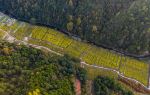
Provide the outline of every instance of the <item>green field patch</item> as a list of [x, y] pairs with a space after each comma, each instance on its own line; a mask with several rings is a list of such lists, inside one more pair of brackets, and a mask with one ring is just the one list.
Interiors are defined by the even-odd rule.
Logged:
[[45, 33], [46, 33], [48, 29], [44, 27], [33, 26], [32, 33], [32, 38], [33, 38], [37, 39], [42, 40], [42, 39], [45, 35]]
[[6, 16], [2, 16], [0, 19], [0, 24], [6, 17]]
[[25, 24], [21, 25], [23, 26], [19, 28], [14, 34], [17, 39], [22, 40], [25, 38], [23, 37], [27, 37], [31, 34], [31, 30], [33, 30], [29, 27], [32, 27], [28, 24], [23, 23]]
[[63, 38], [62, 39], [63, 36], [62, 35], [52, 34], [50, 29], [43, 38], [42, 40], [47, 41], [53, 44], [58, 46], [62, 40]]
[[84, 65], [84, 67], [87, 71], [88, 79], [94, 80], [92, 79], [94, 79], [98, 76], [105, 76], [114, 78], [118, 78], [118, 76], [115, 72], [106, 70], [93, 67], [86, 65]]
[[73, 40], [72, 39], [68, 39], [68, 37], [67, 36], [63, 36], [63, 38], [59, 44], [57, 45], [63, 48], [67, 48], [70, 44], [71, 45]]
[[10, 18], [8, 16], [5, 16], [1, 19], [0, 24], [7, 22], [6, 21]]
[[72, 55], [78, 57], [82, 56], [83, 53], [91, 47], [87, 44], [84, 44], [84, 43], [73, 40], [73, 42], [65, 49], [66, 51], [67, 52]]
[[49, 48], [51, 50], [61, 54], [64, 54], [64, 50], [63, 49], [53, 45], [52, 44], [41, 41], [40, 44], [42, 46]]
[[144, 63], [144, 62], [129, 58], [128, 59], [127, 57], [126, 62], [123, 63], [120, 68], [121, 73], [122, 73], [126, 76], [137, 80], [141, 82], [142, 83], [147, 86], [148, 82], [148, 78], [149, 64]]
[[[0, 21], [0, 28], [4, 30], [5, 31], [10, 31], [12, 26], [15, 24], [12, 22], [15, 22], [11, 19], [7, 17], [4, 17], [3, 20]], [[18, 27], [18, 25], [15, 26]], [[9, 20], [11, 21], [8, 21]], [[11, 24], [10, 25], [10, 23], [11, 23]]]
[[10, 31], [13, 32], [20, 26], [21, 22], [16, 21], [14, 24], [9, 27]]
[[86, 55], [85, 56], [84, 55], [82, 59], [86, 62], [90, 64], [93, 64], [98, 66], [102, 66], [115, 69], [118, 69], [120, 63], [121, 57], [120, 55], [116, 54], [104, 49], [100, 48], [98, 48], [92, 47], [91, 49], [87, 51]]

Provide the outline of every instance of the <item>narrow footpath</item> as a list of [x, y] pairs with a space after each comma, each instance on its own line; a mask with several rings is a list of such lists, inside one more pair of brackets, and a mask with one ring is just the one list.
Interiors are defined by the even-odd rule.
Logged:
[[[31, 47], [43, 50], [43, 49], [53, 53], [60, 56], [64, 56], [63, 55], [46, 47], [38, 45], [31, 44], [26, 41], [19, 40], [14, 37], [8, 33], [8, 32], [1, 29], [0, 30], [0, 31], [5, 33], [4, 38], [3, 36], [4, 40], [5, 40], [11, 43], [18, 42], [21, 44], [28, 45], [26, 46], [31, 46]], [[112, 71], [119, 75], [121, 77], [125, 79], [127, 79], [131, 81], [133, 81], [138, 84], [139, 84], [144, 88], [150, 91], [150, 81], [149, 82], [149, 87], [147, 87], [137, 80], [132, 78], [130, 78], [125, 76], [117, 70], [113, 69], [100, 66], [92, 65], [87, 64], [87, 63], [83, 61], [82, 60], [81, 65], [86, 65], [94, 68], [103, 69], [108, 71]], [[150, 76], [149, 75], [149, 80], [150, 80]]]

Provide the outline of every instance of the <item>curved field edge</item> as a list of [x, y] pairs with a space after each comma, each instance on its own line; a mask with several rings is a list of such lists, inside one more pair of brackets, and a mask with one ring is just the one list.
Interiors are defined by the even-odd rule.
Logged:
[[[89, 64], [99, 66], [101, 66], [113, 69], [121, 72], [124, 76], [129, 77], [135, 79], [139, 81], [146, 86], [150, 85], [149, 84], [148, 81], [149, 69], [149, 65], [142, 61], [131, 58], [128, 57], [102, 48], [98, 48], [89, 44], [79, 41], [78, 40], [80, 39], [75, 38], [73, 39], [55, 30], [49, 28], [38, 26], [34, 26], [27, 23], [17, 21], [3, 14], [1, 14], [0, 21], [0, 27], [1, 31], [0, 32], [3, 37], [0, 38], [6, 38], [8, 37], [4, 35], [2, 31], [6, 31], [14, 37], [18, 39], [29, 43], [43, 46], [49, 48], [54, 51], [56, 51], [62, 54], [65, 53], [67, 53], [76, 57], [80, 58]], [[10, 38], [9, 40], [15, 40]]]

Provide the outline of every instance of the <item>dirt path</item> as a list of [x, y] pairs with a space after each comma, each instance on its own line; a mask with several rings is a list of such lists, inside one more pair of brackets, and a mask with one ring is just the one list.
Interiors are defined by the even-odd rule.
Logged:
[[140, 84], [142, 86], [146, 89], [150, 90], [150, 88], [148, 88], [140, 82], [138, 80], [131, 78], [125, 76], [117, 70], [109, 68], [98, 66], [94, 65], [90, 65], [85, 62], [81, 62], [82, 65], [85, 65], [95, 68], [103, 69], [108, 71], [112, 71], [119, 75], [121, 77], [135, 82], [136, 83]]
[[[46, 47], [32, 44], [30, 44], [25, 41], [18, 40], [7, 32], [1, 29], [0, 30], [0, 31], [5, 32], [6, 36], [5, 34], [5, 40], [11, 43], [15, 42], [16, 41], [25, 45], [28, 45], [35, 48], [43, 50], [44, 49], [48, 51], [58, 55], [63, 56], [63, 55], [50, 49]], [[86, 65], [91, 67], [96, 68], [102, 69], [115, 72], [117, 74], [121, 77], [125, 79], [127, 79], [135, 82], [136, 83], [137, 83], [144, 87], [145, 89], [150, 90], [150, 88], [148, 88], [140, 82], [138, 80], [131, 78], [125, 76], [117, 70], [109, 68], [98, 66], [94, 65], [90, 65], [85, 62], [81, 62], [81, 65]]]
[[77, 79], [75, 79], [75, 89], [76, 95], [81, 95], [81, 82]]
[[27, 43], [26, 41], [22, 41], [17, 39], [11, 35], [7, 32], [2, 30], [1, 28], [0, 31], [4, 32], [5, 33], [4, 37], [6, 38], [3, 38], [7, 41], [11, 43], [16, 42], [22, 43], [22, 44], [31, 46], [32, 47], [43, 50], [44, 49], [55, 54], [62, 56], [62, 54], [56, 52], [46, 47], [32, 44]]

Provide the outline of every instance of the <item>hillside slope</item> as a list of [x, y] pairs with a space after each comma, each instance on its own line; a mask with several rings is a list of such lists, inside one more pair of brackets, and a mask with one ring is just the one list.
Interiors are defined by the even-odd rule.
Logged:
[[[49, 53], [41, 51], [41, 50], [30, 47], [25, 46], [23, 45], [11, 44], [7, 42], [3, 41], [0, 40], [0, 95], [92, 95], [87, 93], [88, 89], [86, 87], [87, 83], [88, 85], [86, 74], [87, 74], [85, 69], [80, 67], [79, 60], [73, 57], [66, 55], [62, 56], [58, 56], [49, 52]], [[91, 84], [90, 86], [99, 89], [100, 86], [101, 87], [105, 87], [105, 89], [101, 89], [100, 93], [101, 92], [108, 92], [104, 95], [132, 95], [134, 94], [126, 87], [121, 84], [116, 80], [112, 78], [110, 78], [100, 77], [96, 79], [102, 83], [97, 86]], [[82, 90], [81, 94], [76, 94], [74, 85], [75, 79], [78, 79], [81, 84], [82, 88], [80, 89]], [[93, 91], [98, 94], [93, 94], [96, 95], [103, 95], [105, 94], [100, 94], [98, 89]], [[101, 81], [99, 80], [104, 80], [102, 79], [106, 79], [106, 81]], [[90, 81], [94, 81], [96, 80], [92, 80]]]
[[[14, 42], [18, 43], [29, 44], [34, 47], [44, 49], [59, 55], [66, 53], [79, 58], [84, 62], [81, 63], [88, 63], [87, 65], [91, 64], [93, 68], [93, 66], [104, 68], [104, 67], [110, 70], [110, 69], [114, 71], [118, 74], [119, 71], [121, 75], [126, 76], [130, 78], [138, 80], [140, 84], [146, 88], [149, 86], [148, 77], [149, 79], [149, 64], [146, 64], [147, 62], [140, 60], [135, 59], [131, 57], [125, 56], [121, 54], [107, 49], [101, 48], [95, 47], [97, 46], [92, 45], [79, 41], [75, 40], [56, 30], [45, 27], [31, 25], [28, 23], [18, 21], [9, 17], [8, 16], [1, 13], [0, 16], [0, 37], [4, 40], [6, 40], [12, 43]], [[113, 74], [108, 74], [111, 75], [115, 75]]]
[[1, 0], [0, 3], [0, 10], [15, 17], [19, 19], [28, 21], [32, 23], [33, 24], [38, 23], [48, 25], [59, 29], [62, 31], [68, 32], [72, 34], [78, 35], [79, 37], [83, 39], [94, 43], [98, 45], [104, 45], [104, 46], [122, 50], [129, 53], [142, 55], [143, 54], [148, 54], [150, 51], [150, 8], [149, 3], [150, 5], [150, 0], [59, 0], [61, 1], [55, 0], [12, 0], [8, 2], [7, 0]]
[[[43, 52], [40, 50], [20, 45], [12, 44], [5, 42], [0, 41], [0, 95], [75, 95], [74, 84], [75, 72], [79, 69], [78, 62], [73, 59], [73, 58], [68, 56], [60, 57], [50, 53]], [[78, 73], [80, 73], [79, 70]]]

